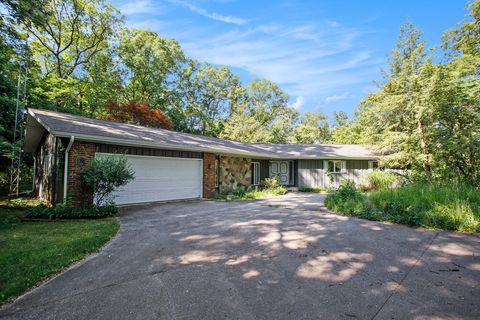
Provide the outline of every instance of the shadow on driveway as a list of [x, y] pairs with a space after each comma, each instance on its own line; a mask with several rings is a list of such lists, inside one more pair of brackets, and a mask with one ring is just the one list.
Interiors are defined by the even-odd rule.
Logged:
[[97, 255], [17, 300], [0, 311], [0, 317], [8, 319], [317, 319], [407, 319], [446, 318], [479, 319], [480, 312], [480, 236], [422, 230], [340, 216], [316, 210], [317, 204], [287, 196], [272, 201], [226, 202], [203, 201], [162, 204], [126, 209], [121, 218], [121, 231], [114, 241]]

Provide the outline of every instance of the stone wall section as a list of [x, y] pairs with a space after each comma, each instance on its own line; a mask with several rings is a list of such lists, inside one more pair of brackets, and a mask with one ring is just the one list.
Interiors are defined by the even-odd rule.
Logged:
[[219, 189], [220, 193], [227, 193], [233, 191], [236, 187], [242, 186], [247, 189], [251, 189], [251, 181], [252, 177], [251, 166], [252, 160], [247, 158], [236, 157], [220, 156], [220, 168], [219, 185]]

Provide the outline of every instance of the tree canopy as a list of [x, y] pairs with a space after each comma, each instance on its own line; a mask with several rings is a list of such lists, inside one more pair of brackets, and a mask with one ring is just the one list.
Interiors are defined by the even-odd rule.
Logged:
[[334, 113], [332, 120], [319, 111], [301, 114], [289, 104], [289, 96], [275, 83], [266, 79], [257, 79], [245, 84], [227, 67], [214, 65], [187, 57], [176, 39], [165, 38], [151, 30], [127, 28], [118, 9], [104, 0], [4, 0], [8, 13], [0, 18], [0, 170], [7, 167], [14, 116], [18, 62], [29, 62], [28, 105], [101, 118], [164, 128], [240, 141], [264, 143], [355, 143], [370, 144], [385, 155], [383, 165], [406, 168], [427, 179], [454, 178], [478, 184], [480, 180], [480, 0], [469, 3], [470, 17], [444, 33], [441, 48], [429, 49], [419, 29], [410, 21], [401, 27], [398, 40], [390, 55], [389, 64], [376, 91], [364, 97], [351, 119], [343, 112]]

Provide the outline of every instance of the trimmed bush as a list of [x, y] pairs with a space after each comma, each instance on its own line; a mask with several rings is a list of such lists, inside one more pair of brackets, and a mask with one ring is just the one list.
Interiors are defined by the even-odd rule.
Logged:
[[26, 215], [27, 218], [47, 219], [84, 219], [99, 218], [115, 216], [118, 211], [117, 207], [113, 205], [99, 206], [93, 206], [89, 207], [77, 208], [69, 207], [64, 205], [60, 205], [53, 207], [47, 207], [42, 205], [40, 206], [34, 207], [27, 210]]
[[90, 165], [82, 171], [82, 183], [85, 190], [94, 195], [95, 208], [104, 205], [109, 205], [113, 203], [113, 198], [112, 194], [116, 188], [126, 185], [129, 182], [134, 179], [134, 172], [125, 156], [117, 155], [109, 155], [107, 156], [93, 159]]

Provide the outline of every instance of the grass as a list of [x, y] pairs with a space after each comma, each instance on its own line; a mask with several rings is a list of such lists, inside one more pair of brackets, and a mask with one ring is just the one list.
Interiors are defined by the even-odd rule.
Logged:
[[342, 187], [335, 192], [327, 196], [325, 203], [328, 208], [336, 212], [373, 220], [388, 221], [414, 226], [466, 232], [480, 232], [480, 192], [472, 187], [466, 185], [431, 183], [413, 183], [401, 187], [395, 188], [382, 189], [365, 194]]
[[250, 191], [239, 191], [243, 189], [238, 189], [234, 191], [232, 195], [218, 194], [215, 197], [216, 200], [223, 201], [239, 201], [259, 199], [268, 197], [275, 196], [283, 195], [287, 193], [287, 189], [282, 186], [277, 186], [279, 187], [260, 189], [256, 188]]
[[0, 303], [6, 302], [7, 300], [24, 292], [50, 276], [61, 271], [73, 263], [81, 259], [99, 248], [115, 235], [119, 227], [117, 219], [112, 218], [88, 220], [52, 221], [22, 221], [26, 209], [38, 205], [40, 201], [32, 199], [22, 199], [8, 200], [2, 199], [0, 205]]
[[329, 189], [322, 187], [302, 187], [297, 191], [302, 192], [320, 193], [326, 193], [330, 190]]

